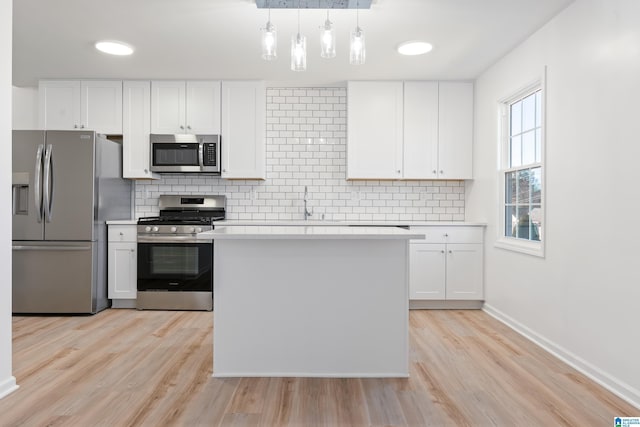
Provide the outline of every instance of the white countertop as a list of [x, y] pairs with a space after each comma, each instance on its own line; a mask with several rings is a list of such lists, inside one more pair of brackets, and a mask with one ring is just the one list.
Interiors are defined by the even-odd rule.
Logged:
[[486, 226], [486, 223], [478, 222], [450, 221], [365, 221], [347, 220], [343, 221], [303, 220], [225, 220], [214, 223], [217, 226], [343, 226], [387, 226], [391, 227], [398, 226], [412, 226], [416, 227], [421, 226]]
[[106, 224], [109, 225], [137, 225], [137, 220], [133, 219], [129, 219], [131, 220], [110, 220], [106, 221]]
[[395, 239], [425, 239], [425, 234], [394, 227], [385, 228], [377, 227], [360, 227], [338, 226], [332, 227], [318, 226], [235, 226], [233, 227], [223, 227], [197, 234], [197, 238], [209, 240], [216, 239], [316, 239], [384, 239], [390, 240]]

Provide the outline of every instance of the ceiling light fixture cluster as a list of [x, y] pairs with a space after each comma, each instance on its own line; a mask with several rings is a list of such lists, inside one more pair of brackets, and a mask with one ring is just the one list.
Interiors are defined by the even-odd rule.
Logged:
[[[298, 0], [297, 7], [297, 33], [291, 37], [291, 70], [296, 71], [306, 71], [307, 46], [306, 37], [300, 33], [300, 0]], [[269, 0], [264, 0], [265, 7], [269, 9], [268, 16], [268, 20], [264, 28], [261, 28], [261, 34], [262, 56], [263, 60], [271, 61], [277, 59], [277, 31], [275, 26], [271, 21], [271, 7]], [[355, 8], [356, 10], [356, 28], [350, 33], [350, 63], [356, 65], [361, 65], [365, 63], [366, 53], [364, 32], [359, 25], [359, 0], [356, 0]], [[320, 28], [320, 45], [321, 47], [320, 56], [324, 58], [334, 58], [336, 55], [336, 43], [335, 28], [329, 17], [329, 9], [327, 9], [327, 17], [324, 23]], [[282, 4], [282, 0], [279, 0], [279, 4]]]

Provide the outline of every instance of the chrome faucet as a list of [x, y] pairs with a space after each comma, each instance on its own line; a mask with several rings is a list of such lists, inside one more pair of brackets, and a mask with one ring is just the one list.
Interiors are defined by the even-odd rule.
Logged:
[[304, 205], [304, 218], [305, 222], [308, 218], [308, 217], [312, 216], [312, 212], [309, 211], [307, 206], [307, 202], [308, 192], [307, 186], [305, 186], [304, 191], [304, 199], [303, 197]]

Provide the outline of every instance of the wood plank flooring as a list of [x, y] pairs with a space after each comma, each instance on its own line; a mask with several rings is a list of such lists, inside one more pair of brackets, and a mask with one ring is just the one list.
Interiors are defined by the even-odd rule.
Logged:
[[372, 426], [611, 426], [614, 416], [637, 416], [640, 412], [481, 311], [412, 311], [410, 315], [411, 377], [406, 379], [212, 378], [212, 314], [204, 312], [110, 310], [88, 317], [13, 317], [14, 373], [21, 388], [0, 401], [0, 426]]

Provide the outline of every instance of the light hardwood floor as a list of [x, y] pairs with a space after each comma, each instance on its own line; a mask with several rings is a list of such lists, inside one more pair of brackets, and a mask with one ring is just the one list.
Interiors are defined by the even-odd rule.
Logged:
[[412, 311], [410, 315], [411, 375], [410, 379], [211, 378], [212, 354], [212, 313], [188, 312], [109, 310], [90, 317], [14, 317], [14, 373], [20, 386], [18, 390], [0, 401], [0, 426], [214, 426], [218, 425], [354, 426], [377, 425], [410, 426], [612, 426], [614, 416], [637, 416], [640, 412], [481, 311]]

